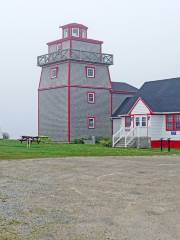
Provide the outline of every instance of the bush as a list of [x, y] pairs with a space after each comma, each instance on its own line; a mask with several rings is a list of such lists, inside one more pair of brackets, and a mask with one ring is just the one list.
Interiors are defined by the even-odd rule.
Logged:
[[78, 139], [75, 139], [74, 142], [76, 144], [84, 144], [84, 139], [82, 138]]
[[99, 144], [101, 144], [103, 146], [107, 147], [111, 147], [112, 145], [112, 140], [109, 138], [103, 138], [99, 139]]
[[2, 133], [3, 139], [9, 139], [10, 137], [10, 135], [6, 132], [4, 132]]

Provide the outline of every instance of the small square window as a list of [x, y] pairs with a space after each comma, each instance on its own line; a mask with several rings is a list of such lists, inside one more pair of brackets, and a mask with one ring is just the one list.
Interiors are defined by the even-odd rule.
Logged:
[[146, 117], [142, 117], [142, 127], [146, 127], [147, 123], [147, 118]]
[[72, 28], [72, 36], [75, 37], [79, 37], [79, 28]]
[[63, 37], [66, 38], [68, 37], [68, 29], [64, 29], [63, 32]]
[[88, 117], [88, 128], [90, 129], [94, 129], [95, 127], [95, 117]]
[[88, 92], [88, 96], [87, 94], [88, 99], [88, 103], [94, 104], [95, 102], [95, 93], [93, 92]]
[[87, 67], [86, 70], [86, 76], [89, 78], [95, 78], [95, 68], [93, 67]]
[[51, 67], [50, 76], [51, 74], [51, 79], [57, 78], [58, 71], [58, 67], [53, 67], [52, 69]]
[[138, 117], [135, 118], [136, 126], [140, 126], [140, 118]]

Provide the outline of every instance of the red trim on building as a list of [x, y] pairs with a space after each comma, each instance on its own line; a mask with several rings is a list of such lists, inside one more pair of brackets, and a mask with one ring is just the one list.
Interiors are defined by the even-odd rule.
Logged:
[[132, 91], [118, 90], [113, 90], [112, 88], [111, 93], [116, 94], [129, 94], [134, 95], [137, 93]]
[[[87, 128], [90, 129], [95, 129], [96, 127], [96, 116], [92, 116], [88, 115], [87, 118]], [[93, 127], [90, 127], [89, 124], [90, 119], [93, 119], [94, 123], [93, 121]]]
[[[87, 92], [87, 103], [91, 104], [95, 104], [96, 100], [96, 92]], [[93, 94], [93, 101], [89, 101], [89, 95], [92, 94]]]
[[[97, 89], [108, 90], [109, 92], [110, 88], [102, 87], [103, 86], [98, 86], [84, 85], [85, 86], [81, 85], [72, 85], [69, 87], [82, 88], [93, 89]], [[53, 89], [64, 88], [69, 86], [67, 85], [59, 85], [61, 86], [57, 86], [45, 88], [39, 88], [38, 90], [40, 91]]]
[[[180, 126], [180, 120], [176, 120], [176, 116], [180, 116], [180, 114], [167, 114], [165, 115], [166, 119], [166, 131], [180, 131], [180, 128], [175, 127], [178, 126], [175, 124], [179, 123]], [[171, 116], [172, 117], [172, 121], [170, 121], [168, 122], [168, 117]], [[168, 127], [168, 123], [170, 123], [172, 124], [172, 128], [170, 128]]]
[[96, 40], [92, 39], [85, 38], [75, 37], [68, 37], [66, 38], [60, 39], [52, 41], [47, 43], [48, 46], [53, 45], [64, 42], [70, 40], [81, 41], [94, 44], [103, 44], [103, 42], [101, 41]]
[[70, 143], [71, 139], [71, 114], [70, 116], [71, 112], [70, 109], [71, 105], [70, 100], [71, 102], [70, 95], [70, 85], [71, 69], [71, 64], [72, 63], [68, 62], [68, 129], [67, 133], [68, 137], [67, 135], [68, 139], [68, 143]]
[[66, 24], [62, 26], [58, 27], [64, 29], [65, 28], [69, 28], [76, 27], [84, 29], [88, 29], [88, 27], [82, 24], [76, 23], [69, 23], [71, 24]]
[[[171, 140], [170, 143], [170, 147], [173, 148], [180, 148], [180, 140], [178, 141], [179, 140], [175, 141], [177, 140]], [[161, 146], [161, 141], [159, 140], [152, 140], [151, 143], [151, 147], [154, 148], [160, 148]], [[163, 148], [168, 148], [168, 141], [167, 140], [163, 140]]]

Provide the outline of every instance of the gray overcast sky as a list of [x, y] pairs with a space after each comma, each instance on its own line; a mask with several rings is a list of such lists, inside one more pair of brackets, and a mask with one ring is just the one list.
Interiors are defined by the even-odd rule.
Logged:
[[36, 65], [36, 56], [47, 53], [47, 48], [45, 44], [49, 41], [60, 38], [59, 25], [76, 22], [89, 26], [88, 37], [104, 41], [103, 52], [114, 53], [115, 64], [111, 69], [112, 81], [125, 81], [137, 87], [141, 86], [144, 81], [155, 80], [180, 76], [180, 0], [93, 0], [89, 1], [81, 0], [68, 0], [64, 1], [56, 0], [47, 1], [43, 0], [1, 0], [0, 11], [0, 73], [0, 126], [3, 131], [8, 131], [12, 137], [17, 137], [24, 134], [37, 134], [37, 91], [40, 74], [40, 69]]

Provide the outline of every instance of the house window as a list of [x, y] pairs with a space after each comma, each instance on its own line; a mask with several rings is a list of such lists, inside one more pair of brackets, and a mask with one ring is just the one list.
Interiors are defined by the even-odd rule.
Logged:
[[173, 115], [167, 115], [166, 118], [166, 130], [169, 131], [180, 131], [180, 114], [175, 114]]
[[73, 37], [79, 37], [79, 28], [72, 28], [72, 32], [71, 33]]
[[57, 78], [58, 71], [58, 67], [53, 67], [52, 69], [51, 67], [50, 73], [51, 79]]
[[95, 127], [95, 117], [88, 117], [88, 128], [90, 129], [94, 129]]
[[141, 121], [142, 127], [146, 127], [147, 123], [147, 118], [146, 117], [142, 117], [142, 123]]
[[68, 29], [67, 28], [63, 30], [63, 37], [66, 38], [68, 37]]
[[95, 78], [95, 67], [86, 67], [86, 76], [89, 78]]
[[140, 117], [136, 117], [135, 120], [135, 122], [136, 126], [140, 126]]
[[127, 116], [125, 118], [125, 127], [131, 127], [131, 117]]
[[93, 92], [88, 92], [87, 96], [88, 100], [88, 103], [94, 104], [95, 102], [95, 93]]

